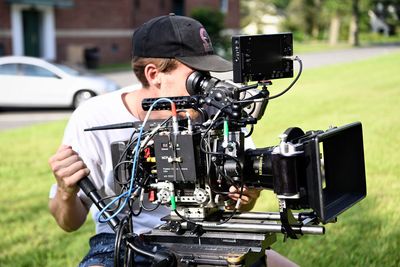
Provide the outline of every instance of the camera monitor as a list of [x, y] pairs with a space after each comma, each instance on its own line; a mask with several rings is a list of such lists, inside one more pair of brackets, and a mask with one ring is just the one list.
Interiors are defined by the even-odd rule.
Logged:
[[251, 81], [262, 81], [266, 80], [293, 77], [293, 62], [290, 58], [293, 54], [293, 39], [291, 33], [281, 33], [277, 34], [249, 35], [244, 36], [240, 35], [232, 37], [232, 43], [233, 81], [236, 83], [245, 83]]
[[308, 142], [305, 142], [305, 147], [306, 158], [309, 156], [311, 160], [306, 168], [307, 176], [309, 204], [323, 223], [327, 223], [336, 219], [338, 215], [352, 206], [361, 200], [366, 196], [366, 183], [364, 157], [362, 133], [362, 125], [358, 122], [341, 127], [331, 129], [323, 133], [317, 135]]

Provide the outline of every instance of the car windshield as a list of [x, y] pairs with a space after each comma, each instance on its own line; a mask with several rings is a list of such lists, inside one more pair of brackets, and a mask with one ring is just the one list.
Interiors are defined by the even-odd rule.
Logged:
[[67, 73], [71, 75], [76, 76], [83, 75], [84, 73], [83, 71], [76, 69], [72, 68], [72, 67], [60, 64], [54, 64], [58, 67]]

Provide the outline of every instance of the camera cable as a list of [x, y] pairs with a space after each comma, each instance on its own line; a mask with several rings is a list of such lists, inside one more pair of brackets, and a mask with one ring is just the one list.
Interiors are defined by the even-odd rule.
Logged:
[[[293, 61], [298, 61], [299, 65], [299, 70], [295, 78], [286, 89], [279, 93], [275, 95], [271, 96], [265, 99], [269, 100], [277, 98], [281, 96], [287, 92], [293, 87], [300, 77], [302, 73], [303, 65], [301, 59], [297, 56], [293, 57], [295, 58], [290, 57], [290, 59], [295, 60]], [[261, 99], [257, 99], [243, 100], [235, 101], [234, 103], [240, 104], [247, 103], [251, 103], [262, 102], [266, 100], [263, 98]]]
[[[129, 198], [134, 191], [134, 184], [136, 175], [137, 165], [139, 158], [139, 153], [140, 145], [143, 134], [144, 128], [154, 107], [158, 102], [163, 101], [167, 101], [173, 103], [171, 99], [165, 98], [160, 98], [153, 103], [148, 111], [141, 127], [137, 138], [137, 142], [134, 151], [134, 155], [133, 164], [130, 182], [128, 190], [121, 194], [115, 198], [110, 202], [102, 209], [100, 211], [97, 219], [101, 223], [107, 222], [113, 219], [124, 209], [128, 202]], [[109, 207], [124, 197], [124, 201], [115, 213], [111, 215], [106, 218], [107, 219], [102, 220], [102, 215], [107, 211]]]

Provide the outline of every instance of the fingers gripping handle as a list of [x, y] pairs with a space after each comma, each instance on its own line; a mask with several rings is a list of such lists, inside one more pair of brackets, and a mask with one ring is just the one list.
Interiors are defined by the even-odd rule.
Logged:
[[[106, 206], [106, 204], [102, 199], [91, 181], [88, 177], [85, 177], [78, 181], [78, 185], [91, 200], [98, 209], [101, 210]], [[108, 221], [108, 222], [111, 227], [114, 231], [116, 230], [120, 222], [118, 218], [116, 217], [115, 217]], [[105, 218], [109, 218], [112, 216], [112, 212], [106, 211], [102, 214]]]

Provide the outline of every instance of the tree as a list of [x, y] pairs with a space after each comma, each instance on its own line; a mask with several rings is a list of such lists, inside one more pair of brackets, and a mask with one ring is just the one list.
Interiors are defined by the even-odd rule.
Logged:
[[[276, 8], [274, 4], [275, 0], [257, 0], [253, 1], [241, 1], [241, 5], [240, 9], [241, 11], [241, 27], [243, 28], [251, 24], [255, 25], [257, 33], [263, 33], [264, 23], [265, 25], [264, 16], [267, 14], [272, 15], [276, 15]], [[280, 0], [283, 1], [289, 1], [287, 0]]]
[[340, 1], [332, 0], [325, 0], [323, 7], [323, 14], [326, 19], [325, 24], [329, 25], [328, 28], [329, 35], [328, 40], [330, 45], [335, 45], [338, 43], [340, 36], [341, 26], [343, 22], [346, 18], [350, 11], [350, 0], [344, 0]]
[[288, 5], [286, 9], [287, 18], [286, 27], [287, 29], [295, 32], [299, 32], [303, 33], [306, 37], [310, 37], [315, 39], [319, 39], [321, 28], [321, 7], [324, 0], [291, 0]]
[[[262, 25], [263, 21], [261, 21], [262, 15], [268, 12], [284, 13], [286, 18], [282, 26], [284, 30], [293, 32], [295, 40], [303, 40], [308, 38], [317, 39], [328, 39], [330, 44], [335, 45], [341, 40], [347, 39], [350, 44], [354, 46], [359, 46], [359, 33], [362, 31], [368, 31], [370, 26], [369, 21], [368, 11], [374, 8], [379, 2], [385, 7], [386, 19], [394, 29], [400, 26], [400, 0], [301, 0], [253, 0], [251, 1], [242, 1], [242, 21], [244, 26], [251, 22], [257, 25]], [[270, 7], [275, 5], [276, 9]]]
[[353, 46], [359, 46], [359, 27], [360, 13], [359, 0], [352, 0], [352, 12], [350, 24], [349, 35], [349, 40], [348, 38], [349, 44], [351, 44]]
[[225, 17], [223, 13], [218, 10], [213, 9], [206, 7], [202, 7], [198, 8], [194, 8], [191, 13], [190, 16], [198, 21], [206, 28], [209, 35], [212, 41], [214, 48], [220, 53], [224, 54], [229, 53], [230, 47], [230, 42], [227, 37], [222, 35], [222, 31], [224, 28], [224, 19]]

